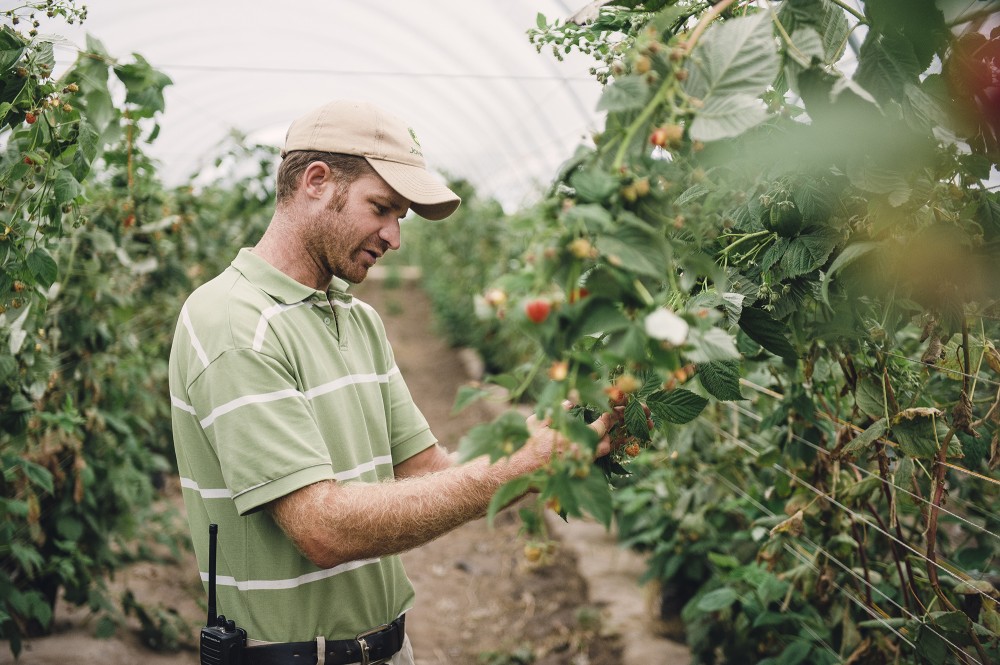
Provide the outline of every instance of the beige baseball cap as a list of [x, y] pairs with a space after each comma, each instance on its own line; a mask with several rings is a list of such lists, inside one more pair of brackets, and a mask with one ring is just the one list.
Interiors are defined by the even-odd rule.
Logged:
[[420, 145], [413, 130], [398, 118], [367, 102], [341, 100], [331, 102], [311, 111], [294, 121], [289, 128], [281, 156], [297, 150], [311, 150], [362, 156], [391, 187], [411, 202], [411, 208], [422, 217], [433, 220], [443, 219], [453, 213], [460, 205], [461, 199], [427, 170]]

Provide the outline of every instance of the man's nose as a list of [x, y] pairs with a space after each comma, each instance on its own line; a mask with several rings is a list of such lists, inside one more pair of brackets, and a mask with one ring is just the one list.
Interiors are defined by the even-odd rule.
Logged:
[[387, 243], [392, 250], [398, 250], [400, 246], [401, 235], [400, 232], [400, 224], [399, 220], [393, 220], [393, 221], [382, 226], [379, 232], [379, 237]]

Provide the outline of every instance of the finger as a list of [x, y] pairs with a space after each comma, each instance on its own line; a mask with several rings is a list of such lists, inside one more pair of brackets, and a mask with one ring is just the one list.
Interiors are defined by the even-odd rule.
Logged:
[[589, 425], [598, 435], [598, 439], [603, 439], [607, 436], [610, 429], [609, 418], [608, 414], [603, 414]]

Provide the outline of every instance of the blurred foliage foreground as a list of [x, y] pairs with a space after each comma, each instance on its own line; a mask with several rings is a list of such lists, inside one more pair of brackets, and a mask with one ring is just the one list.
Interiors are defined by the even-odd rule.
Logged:
[[[459, 289], [478, 288], [456, 330], [480, 329], [496, 382], [516, 400], [530, 395], [538, 410], [582, 447], [596, 443], [582, 422], [616, 404], [626, 407], [614, 460], [594, 466], [586, 454], [566, 455], [500, 491], [495, 507], [531, 486], [539, 491], [536, 511], [525, 511], [527, 528], [539, 528], [545, 506], [570, 516], [586, 513], [617, 526], [624, 543], [649, 553], [649, 572], [682, 607], [689, 643], [699, 663], [986, 663], [1000, 660], [1000, 517], [1000, 341], [996, 287], [1000, 261], [1000, 204], [995, 167], [1000, 149], [1000, 33], [995, 2], [868, 0], [861, 11], [837, 0], [674, 2], [602, 6], [565, 21], [540, 17], [528, 36], [540, 51], [591, 53], [607, 116], [604, 130], [563, 167], [545, 201], [498, 226], [489, 207], [472, 200], [460, 217], [414, 230], [437, 302], [454, 311]], [[512, 411], [470, 433], [463, 443], [464, 456], [507, 454], [526, 440], [523, 418]], [[519, 332], [534, 340], [536, 350], [496, 359], [492, 342]], [[474, 385], [460, 393], [458, 406], [494, 393]], [[478, 238], [478, 216], [497, 236], [491, 244]], [[457, 254], [469, 257], [460, 267], [440, 258]], [[643, 406], [656, 423], [649, 432]]]
[[[679, 601], [693, 655], [701, 663], [985, 663], [1000, 660], [998, 596], [1000, 364], [996, 299], [1000, 201], [993, 188], [998, 151], [1000, 71], [994, 1], [868, 0], [862, 12], [842, 0], [707, 3], [679, 0], [599, 7], [568, 21], [539, 19], [529, 39], [559, 55], [574, 48], [594, 56], [606, 128], [562, 168], [543, 203], [503, 220], [496, 205], [470, 197], [459, 217], [413, 228], [434, 299], [456, 337], [483, 349], [496, 382], [516, 400], [526, 396], [582, 449], [595, 443], [583, 421], [618, 404], [626, 410], [614, 459], [595, 466], [581, 450], [501, 490], [497, 506], [531, 486], [539, 490], [537, 511], [524, 511], [528, 528], [540, 528], [540, 510], [616, 520], [622, 541], [650, 553], [650, 573]], [[224, 158], [254, 171], [192, 191], [164, 189], [142, 149], [155, 135], [168, 79], [139, 57], [118, 62], [93, 38], [73, 68], [54, 81], [52, 41], [37, 37], [32, 10], [82, 20], [73, 2], [44, 2], [5, 13], [0, 29], [0, 421], [0, 532], [0, 634], [17, 653], [22, 636], [47, 630], [56, 593], [101, 612], [105, 634], [129, 611], [155, 630], [154, 646], [170, 646], [170, 616], [151, 614], [127, 597], [121, 611], [106, 597], [104, 576], [137, 555], [132, 537], [150, 515], [155, 483], [171, 466], [165, 360], [176, 311], [185, 294], [260, 232], [271, 204], [272, 155], [238, 150]], [[462, 444], [465, 456], [508, 454], [527, 437], [523, 418], [512, 411], [470, 433]], [[459, 395], [459, 406], [493, 392], [472, 386]], [[442, 233], [461, 221], [487, 223]]]
[[53, 606], [59, 592], [71, 603], [89, 606], [97, 615], [97, 634], [108, 635], [130, 614], [143, 626], [143, 637], [154, 648], [176, 647], [189, 629], [169, 608], [145, 607], [127, 592], [120, 600], [108, 593], [107, 576], [134, 559], [175, 554], [188, 543], [172, 512], [152, 507], [158, 488], [173, 470], [166, 368], [170, 339], [181, 301], [191, 289], [230, 261], [236, 249], [260, 234], [273, 206], [273, 154], [234, 148], [220, 160], [242, 164], [245, 178], [206, 185], [196, 197], [189, 188], [164, 189], [143, 149], [159, 133], [156, 118], [163, 109], [163, 90], [171, 81], [138, 56], [125, 63], [110, 56], [100, 42], [90, 37], [74, 65], [55, 80], [53, 45], [59, 38], [37, 36], [38, 19], [84, 20], [87, 11], [70, 2], [38, 2], [5, 12], [0, 23], [0, 318], [0, 637], [18, 654], [23, 636], [42, 634], [51, 627]]

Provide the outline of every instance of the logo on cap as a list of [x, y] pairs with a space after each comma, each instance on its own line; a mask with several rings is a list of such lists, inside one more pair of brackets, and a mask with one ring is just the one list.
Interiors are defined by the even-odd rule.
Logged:
[[410, 147], [410, 153], [423, 157], [422, 148], [418, 139], [413, 129], [411, 128], [407, 128], [410, 135], [416, 147]]

